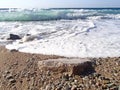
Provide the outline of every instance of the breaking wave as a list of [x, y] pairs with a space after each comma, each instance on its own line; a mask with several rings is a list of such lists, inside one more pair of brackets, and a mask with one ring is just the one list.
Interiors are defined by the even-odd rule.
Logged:
[[60, 19], [69, 20], [84, 19], [120, 19], [120, 10], [119, 8], [115, 9], [116, 8], [112, 9], [15, 9], [17, 8], [13, 9], [9, 9], [9, 8], [7, 9], [0, 9], [0, 21], [42, 21], [57, 20], [62, 20]]

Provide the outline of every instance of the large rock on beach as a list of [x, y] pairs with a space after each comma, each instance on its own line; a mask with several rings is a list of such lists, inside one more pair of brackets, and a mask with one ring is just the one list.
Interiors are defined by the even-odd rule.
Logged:
[[5, 38], [8, 40], [15, 40], [20, 39], [22, 38], [18, 35], [14, 34], [10, 34]]
[[58, 59], [51, 59], [40, 61], [38, 61], [38, 66], [40, 70], [46, 71], [47, 70], [58, 73], [68, 72], [69, 74], [76, 75], [84, 75], [90, 73], [94, 71], [94, 68], [92, 66], [92, 62], [88, 59], [73, 59], [62, 58]]

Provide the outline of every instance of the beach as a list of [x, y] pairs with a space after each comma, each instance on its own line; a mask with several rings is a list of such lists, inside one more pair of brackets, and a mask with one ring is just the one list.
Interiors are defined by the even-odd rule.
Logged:
[[5, 49], [4, 46], [1, 46], [0, 49], [0, 90], [107, 90], [105, 89], [114, 90], [119, 90], [120, 88], [120, 57], [116, 57], [112, 58], [108, 57], [109, 58], [90, 58], [92, 61], [95, 72], [84, 76], [85, 75], [67, 75], [66, 72], [58, 73], [54, 73], [50, 71], [43, 71], [38, 68], [38, 61], [52, 59], [64, 58], [65, 57], [47, 55], [35, 54], [22, 53], [14, 50], [12, 51]]
[[120, 8], [58, 8], [40, 9], [36, 8], [30, 9], [17, 8], [15, 9], [9, 8], [3, 9], [5, 8], [0, 8], [0, 90], [120, 90]]

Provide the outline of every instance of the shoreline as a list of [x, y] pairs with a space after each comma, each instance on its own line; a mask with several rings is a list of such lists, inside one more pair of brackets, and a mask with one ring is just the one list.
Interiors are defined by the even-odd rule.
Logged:
[[[0, 86], [0, 90], [22, 90], [20, 89], [29, 90], [69, 90], [64, 88], [71, 88], [70, 90], [77, 90], [72, 88], [78, 88], [78, 90], [100, 90], [107, 89], [114, 90], [118, 90], [119, 87], [120, 89], [120, 57], [116, 57], [110, 58], [111, 57], [105, 58], [89, 58], [95, 63], [94, 66], [95, 72], [91, 74], [85, 75], [87, 76], [82, 76], [74, 75], [68, 76], [64, 73], [54, 73], [50, 71], [42, 71], [38, 68], [37, 63], [38, 61], [52, 59], [65, 58], [60, 56], [50, 55], [35, 54], [23, 53], [14, 51], [6, 50], [4, 46], [0, 46], [0, 82], [1, 80]], [[51, 88], [53, 89], [48, 89]]]

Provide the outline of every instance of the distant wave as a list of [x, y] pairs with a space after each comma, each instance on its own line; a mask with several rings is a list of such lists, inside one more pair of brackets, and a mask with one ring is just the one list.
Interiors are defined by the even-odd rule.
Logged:
[[21, 9], [11, 8], [13, 9], [6, 8], [8, 9], [5, 8], [1, 9], [0, 10], [0, 21], [42, 21], [57, 20], [66, 19], [64, 20], [69, 20], [84, 19], [120, 19], [120, 9], [118, 8], [105, 9], [105, 8], [100, 9], [96, 8], [95, 10], [95, 8], [87, 9], [61, 9], [57, 8], [59, 9]]

